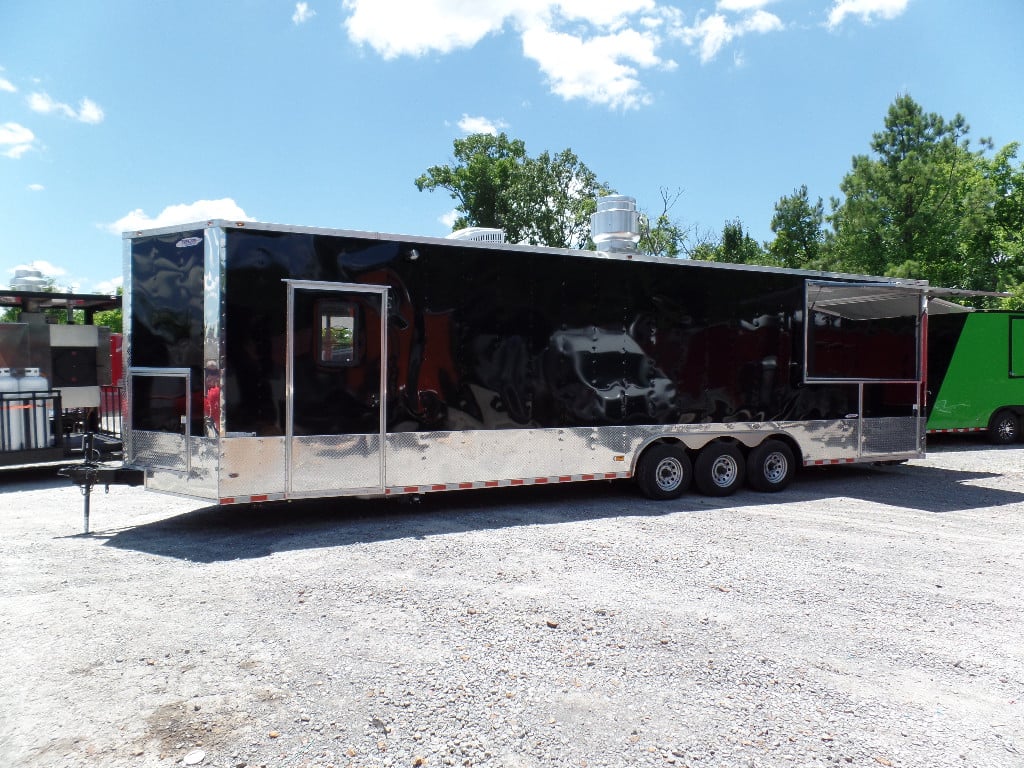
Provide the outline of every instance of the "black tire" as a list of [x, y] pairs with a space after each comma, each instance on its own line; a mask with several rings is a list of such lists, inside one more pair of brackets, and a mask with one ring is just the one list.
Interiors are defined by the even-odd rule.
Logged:
[[726, 496], [732, 494], [742, 485], [745, 473], [745, 461], [742, 453], [733, 443], [717, 442], [710, 444], [701, 450], [694, 465], [694, 481], [699, 491], [707, 496]]
[[784, 441], [769, 439], [753, 449], [747, 457], [747, 482], [750, 487], [761, 492], [778, 492], [788, 487], [794, 477], [796, 466], [793, 451]]
[[993, 444], [1000, 445], [1012, 444], [1020, 440], [1020, 422], [1016, 414], [1008, 410], [999, 410], [991, 417], [988, 427], [988, 437]]
[[635, 478], [641, 490], [648, 498], [656, 500], [667, 500], [677, 498], [687, 491], [691, 483], [693, 473], [690, 458], [682, 447], [674, 444], [657, 444], [646, 450], [639, 460]]

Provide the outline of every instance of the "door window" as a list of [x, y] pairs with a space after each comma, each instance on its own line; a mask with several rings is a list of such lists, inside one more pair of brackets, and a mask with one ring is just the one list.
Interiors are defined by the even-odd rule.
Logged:
[[335, 302], [320, 302], [318, 307], [319, 319], [319, 361], [321, 365], [329, 367], [348, 367], [356, 364], [357, 360], [356, 340], [358, 336], [356, 327], [357, 319], [356, 309], [352, 304]]

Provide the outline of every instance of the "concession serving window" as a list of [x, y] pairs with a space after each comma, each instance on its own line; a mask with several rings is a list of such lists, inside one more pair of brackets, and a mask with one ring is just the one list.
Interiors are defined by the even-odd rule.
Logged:
[[807, 281], [806, 290], [807, 320], [805, 324], [805, 381], [864, 381], [917, 382], [921, 371], [921, 338], [924, 301], [922, 288], [881, 284]]

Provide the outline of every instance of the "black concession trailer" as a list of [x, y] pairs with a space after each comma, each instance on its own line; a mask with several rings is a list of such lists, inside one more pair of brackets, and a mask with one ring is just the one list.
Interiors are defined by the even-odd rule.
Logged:
[[217, 220], [187, 226], [125, 233], [126, 465], [143, 473], [147, 488], [228, 504], [320, 496], [418, 494], [435, 491], [633, 477], [651, 498], [673, 498], [693, 484], [704, 494], [726, 495], [745, 483], [763, 492], [783, 489], [799, 465], [900, 461], [924, 455], [923, 358], [927, 286], [924, 282], [645, 257], [612, 242], [599, 252]]

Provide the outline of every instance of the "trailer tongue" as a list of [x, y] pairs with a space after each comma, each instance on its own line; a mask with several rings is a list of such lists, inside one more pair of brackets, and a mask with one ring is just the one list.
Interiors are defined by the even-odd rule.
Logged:
[[85, 436], [83, 447], [84, 458], [81, 463], [61, 467], [58, 474], [67, 478], [83, 492], [83, 534], [90, 533], [90, 511], [92, 487], [99, 485], [105, 486], [108, 492], [111, 485], [141, 486], [144, 482], [144, 475], [141, 469], [125, 466], [112, 466], [101, 463], [94, 447], [94, 435], [90, 433]]

